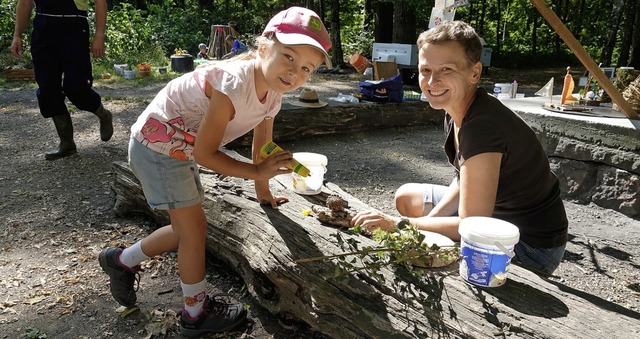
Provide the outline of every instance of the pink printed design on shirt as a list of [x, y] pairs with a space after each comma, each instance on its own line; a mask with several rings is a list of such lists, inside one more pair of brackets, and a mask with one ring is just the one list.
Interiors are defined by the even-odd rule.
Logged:
[[[174, 158], [182, 160], [188, 160], [188, 157], [185, 152], [188, 146], [189, 145], [195, 145], [195, 136], [184, 131], [185, 124], [181, 116], [180, 117], [170, 120], [165, 123], [159, 120], [150, 117], [143, 126], [141, 130], [144, 140], [152, 143], [161, 142], [159, 143], [175, 144], [170, 150], [169, 155]], [[175, 137], [180, 134], [183, 138]]]
[[172, 137], [175, 133], [175, 129], [170, 127], [169, 126], [176, 122], [179, 127], [180, 125], [184, 126], [181, 118], [177, 118], [172, 120], [168, 122], [168, 126], [162, 122], [156, 119], [151, 118], [146, 121], [140, 132], [144, 135], [144, 139], [152, 143], [159, 142], [167, 143], [171, 141]]

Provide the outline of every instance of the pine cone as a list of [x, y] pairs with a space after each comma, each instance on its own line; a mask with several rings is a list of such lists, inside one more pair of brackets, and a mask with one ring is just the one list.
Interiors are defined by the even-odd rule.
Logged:
[[336, 195], [331, 195], [327, 198], [326, 202], [326, 206], [332, 211], [336, 211], [335, 212], [339, 211], [343, 211], [347, 206], [347, 202], [340, 197]]

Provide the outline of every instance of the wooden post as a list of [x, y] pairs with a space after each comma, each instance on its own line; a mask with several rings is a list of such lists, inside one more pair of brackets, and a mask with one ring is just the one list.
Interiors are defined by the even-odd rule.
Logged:
[[580, 43], [567, 28], [553, 10], [550, 9], [544, 0], [530, 0], [541, 14], [563, 40], [570, 49], [587, 69], [598, 81], [600, 85], [611, 97], [613, 102], [616, 103], [628, 118], [639, 120], [640, 118], [630, 104], [624, 99], [622, 95], [615, 87], [610, 80], [602, 71]]

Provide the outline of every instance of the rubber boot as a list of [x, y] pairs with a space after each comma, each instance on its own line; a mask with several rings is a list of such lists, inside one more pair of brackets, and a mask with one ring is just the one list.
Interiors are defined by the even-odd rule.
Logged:
[[99, 108], [93, 113], [98, 116], [100, 120], [100, 132], [101, 140], [106, 142], [106, 141], [110, 140], [113, 134], [112, 113], [108, 110], [101, 104]]
[[66, 114], [65, 115], [55, 116], [52, 118], [57, 132], [60, 139], [60, 143], [57, 151], [45, 154], [45, 159], [49, 160], [53, 160], [65, 157], [77, 153], [77, 149], [73, 139], [73, 126], [70, 115]]

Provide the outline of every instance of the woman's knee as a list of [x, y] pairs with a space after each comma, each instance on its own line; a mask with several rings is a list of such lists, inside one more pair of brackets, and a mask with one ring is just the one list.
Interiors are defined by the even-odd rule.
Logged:
[[423, 184], [407, 183], [398, 188], [395, 194], [395, 200], [396, 208], [401, 215], [411, 217], [419, 217], [424, 215], [424, 200], [423, 202], [424, 191]]

